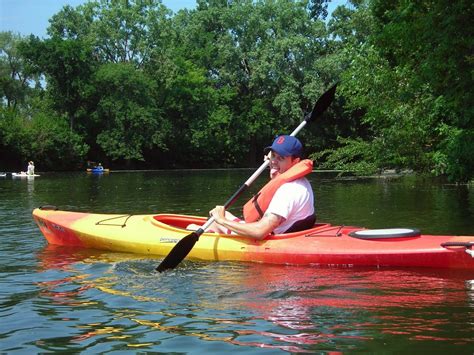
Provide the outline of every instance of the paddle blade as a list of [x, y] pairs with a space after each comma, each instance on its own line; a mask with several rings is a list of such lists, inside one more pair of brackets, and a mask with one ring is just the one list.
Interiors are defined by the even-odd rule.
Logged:
[[194, 246], [198, 240], [200, 235], [198, 232], [195, 231], [181, 239], [172, 249], [168, 255], [165, 258], [156, 268], [157, 271], [162, 272], [169, 269], [173, 269], [187, 256]]
[[310, 116], [305, 120], [308, 122], [323, 114], [325, 112], [334, 99], [337, 85], [337, 83], [336, 83], [321, 96], [317, 101]]

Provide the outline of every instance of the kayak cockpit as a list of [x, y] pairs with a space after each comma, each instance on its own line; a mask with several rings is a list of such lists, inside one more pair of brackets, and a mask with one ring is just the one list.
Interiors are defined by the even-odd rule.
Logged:
[[[153, 219], [158, 222], [166, 225], [172, 227], [182, 229], [186, 229], [188, 225], [193, 224], [198, 225], [202, 225], [208, 220], [204, 217], [169, 214], [160, 214], [158, 215], [154, 215]], [[338, 228], [340, 227], [335, 227], [328, 223], [315, 223], [313, 227], [309, 229], [301, 231], [291, 233], [287, 233], [273, 236], [274, 237], [291, 237], [301, 235], [313, 235], [323, 230], [327, 230], [328, 227], [334, 228]]]
[[153, 219], [158, 222], [165, 224], [169, 226], [182, 229], [186, 229], [189, 224], [203, 225], [206, 222], [206, 218], [202, 217], [171, 214], [159, 214], [153, 216]]

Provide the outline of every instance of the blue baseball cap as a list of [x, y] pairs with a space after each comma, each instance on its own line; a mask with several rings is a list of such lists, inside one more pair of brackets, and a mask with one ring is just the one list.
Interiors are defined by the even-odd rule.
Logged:
[[266, 155], [270, 150], [273, 151], [281, 156], [285, 157], [290, 156], [301, 157], [303, 152], [303, 148], [302, 144], [296, 137], [287, 135], [281, 135], [275, 139], [272, 145], [263, 149]]

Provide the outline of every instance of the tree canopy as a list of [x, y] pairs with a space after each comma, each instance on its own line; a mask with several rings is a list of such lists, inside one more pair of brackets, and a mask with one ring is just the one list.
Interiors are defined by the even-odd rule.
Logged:
[[116, 168], [250, 167], [260, 163], [263, 148], [278, 134], [289, 133], [312, 107], [316, 99], [333, 83], [339, 82], [338, 97], [326, 114], [300, 133], [308, 153], [321, 168], [350, 170], [362, 175], [389, 169], [405, 169], [446, 176], [453, 181], [468, 181], [474, 176], [474, 122], [472, 105], [473, 53], [473, 7], [469, 1], [425, 0], [415, 1], [351, 0], [327, 17], [327, 0], [199, 0], [195, 10], [182, 10], [174, 14], [158, 0], [132, 0], [122, 1], [96, 0], [76, 7], [66, 6], [51, 18], [47, 38], [24, 37], [8, 32], [0, 33], [0, 156], [5, 168], [18, 168], [33, 158], [40, 169], [64, 170], [81, 168], [88, 159]]

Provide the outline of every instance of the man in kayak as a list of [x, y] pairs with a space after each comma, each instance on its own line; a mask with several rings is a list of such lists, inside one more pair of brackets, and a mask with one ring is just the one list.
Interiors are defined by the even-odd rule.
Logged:
[[259, 193], [246, 203], [243, 210], [244, 220], [237, 218], [221, 206], [217, 206], [209, 212], [215, 221], [208, 229], [223, 234], [238, 234], [261, 240], [271, 233], [278, 234], [301, 230], [311, 227], [315, 223], [314, 206], [314, 198], [312, 188], [305, 176], [312, 171], [312, 162], [308, 160], [302, 160], [303, 148], [301, 143], [296, 137], [286, 135], [277, 137], [271, 146], [265, 149], [265, 158], [270, 160], [270, 182], [261, 189]]

